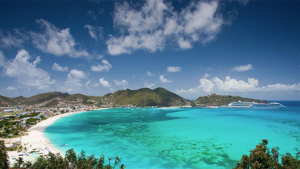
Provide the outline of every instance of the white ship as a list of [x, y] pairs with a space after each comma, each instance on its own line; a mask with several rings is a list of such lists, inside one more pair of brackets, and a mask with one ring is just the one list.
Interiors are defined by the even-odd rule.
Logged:
[[243, 102], [239, 101], [237, 102], [231, 102], [228, 106], [228, 108], [249, 108], [254, 104], [256, 103], [254, 102]]
[[264, 103], [255, 103], [249, 108], [254, 109], [279, 109], [283, 107], [285, 107], [281, 104], [276, 102], [273, 102], [268, 104]]

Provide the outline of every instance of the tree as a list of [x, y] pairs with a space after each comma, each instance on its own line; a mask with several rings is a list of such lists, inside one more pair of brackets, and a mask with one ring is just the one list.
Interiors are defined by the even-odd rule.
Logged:
[[297, 148], [296, 150], [297, 152], [296, 157], [294, 157], [289, 153], [284, 154], [281, 159], [282, 163], [283, 164], [279, 163], [278, 159], [280, 155], [278, 151], [279, 149], [278, 147], [272, 148], [271, 151], [267, 148], [268, 140], [263, 139], [262, 142], [257, 145], [255, 149], [251, 150], [249, 156], [245, 155], [243, 155], [241, 159], [236, 165], [233, 169], [257, 169], [262, 168], [279, 169], [283, 169], [287, 168], [289, 169], [300, 168], [300, 162], [299, 158], [300, 156], [300, 152]]
[[16, 161], [15, 166], [17, 168], [21, 168], [24, 163], [23, 158], [19, 157]]
[[8, 169], [9, 167], [9, 162], [7, 153], [7, 149], [5, 145], [3, 140], [0, 140], [0, 168], [3, 169]]

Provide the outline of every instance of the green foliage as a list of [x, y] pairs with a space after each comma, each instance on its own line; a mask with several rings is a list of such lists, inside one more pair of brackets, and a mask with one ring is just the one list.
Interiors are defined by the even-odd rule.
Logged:
[[23, 115], [20, 116], [20, 120], [22, 118], [30, 117], [34, 117], [40, 114], [39, 112], [35, 113], [34, 113]]
[[28, 124], [32, 125], [37, 123], [38, 119], [34, 118], [31, 118], [26, 120], [26, 124]]
[[211, 94], [213, 95], [209, 95], [200, 97], [193, 102], [196, 104], [213, 105], [219, 106], [224, 105], [228, 106], [227, 105], [232, 102], [242, 101], [245, 102], [258, 102], [269, 103], [266, 101], [264, 101], [256, 99], [245, 98], [238, 96], [225, 95], [221, 95]]
[[[46, 157], [39, 157], [37, 161], [32, 165], [32, 168], [39, 169], [49, 168], [70, 169], [112, 169], [119, 165], [121, 158], [118, 156], [115, 158], [113, 166], [110, 165], [110, 163], [105, 165], [105, 157], [101, 156], [99, 159], [94, 156], [95, 155], [87, 156], [84, 151], [81, 151], [81, 153], [77, 155], [73, 149], [70, 149], [66, 151], [65, 158], [61, 158], [60, 154], [56, 154], [56, 155], [51, 153]], [[110, 161], [111, 159], [112, 158], [107, 159]], [[124, 169], [124, 164], [123, 167]]]
[[9, 164], [7, 152], [7, 149], [5, 145], [3, 140], [0, 140], [0, 169], [7, 169], [9, 168]]
[[236, 165], [233, 169], [251, 169], [249, 168], [258, 169], [262, 169], [266, 168], [271, 169], [293, 169], [300, 168], [300, 162], [299, 158], [300, 152], [296, 148], [297, 153], [296, 157], [293, 157], [290, 153], [286, 153], [286, 154], [282, 156], [280, 164], [278, 160], [280, 155], [278, 151], [279, 149], [278, 147], [272, 148], [271, 151], [267, 148], [268, 140], [263, 139], [261, 143], [260, 144], [256, 146], [256, 148], [250, 151], [250, 155], [249, 156], [245, 155], [243, 155], [241, 159]]

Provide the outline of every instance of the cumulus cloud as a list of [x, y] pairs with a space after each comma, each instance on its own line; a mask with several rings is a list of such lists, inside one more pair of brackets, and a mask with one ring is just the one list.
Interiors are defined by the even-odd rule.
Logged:
[[9, 91], [13, 90], [17, 90], [17, 88], [12, 86], [9, 86], [5, 89]]
[[52, 69], [58, 71], [63, 71], [61, 72], [65, 71], [68, 71], [68, 67], [63, 67], [60, 65], [56, 63], [54, 63], [52, 67]]
[[203, 77], [203, 78], [207, 78], [210, 77], [210, 74], [206, 73]]
[[199, 82], [200, 83], [198, 87], [189, 89], [187, 90], [182, 89], [177, 91], [179, 93], [226, 93], [228, 94], [236, 92], [258, 92], [279, 91], [299, 91], [300, 89], [300, 83], [296, 84], [289, 85], [287, 84], [276, 84], [259, 87], [259, 80], [257, 79], [252, 78], [248, 78], [247, 81], [241, 80], [233, 79], [228, 76], [224, 80], [218, 79], [220, 78], [215, 77], [211, 79], [203, 78], [200, 79]]
[[192, 43], [199, 42], [205, 44], [215, 40], [225, 22], [218, 10], [219, 6], [219, 1], [215, 0], [211, 1], [207, 1], [191, 2], [187, 7], [183, 8], [179, 11], [175, 11], [171, 3], [166, 3], [162, 0], [148, 0], [138, 9], [133, 8], [126, 1], [122, 4], [117, 3], [115, 8], [114, 21], [114, 26], [120, 30], [121, 36], [112, 36], [106, 41], [108, 50], [111, 55], [129, 54], [136, 50], [144, 49], [150, 52], [162, 51], [165, 47], [167, 42], [176, 42], [180, 49], [189, 49], [193, 47]]
[[75, 47], [76, 43], [75, 40], [70, 33], [70, 28], [62, 29], [61, 30], [54, 25], [42, 19], [40, 19], [36, 21], [41, 27], [43, 29], [43, 33], [40, 33], [30, 32], [31, 36], [33, 40], [33, 44], [39, 49], [44, 52], [53, 54], [57, 56], [67, 55], [74, 58], [83, 57], [88, 57], [89, 53], [85, 50], [77, 50]]
[[235, 71], [240, 72], [247, 71], [253, 69], [253, 66], [250, 64], [246, 65], [243, 65], [237, 66], [233, 68], [232, 69], [233, 73]]
[[181, 71], [181, 67], [178, 67], [171, 66], [167, 67], [167, 72], [169, 72], [173, 73]]
[[40, 56], [36, 57], [34, 61], [30, 62], [31, 57], [26, 50], [22, 49], [23, 50], [19, 50], [15, 58], [6, 62], [2, 65], [4, 68], [4, 75], [15, 78], [17, 83], [30, 87], [36, 87], [39, 89], [45, 89], [50, 87], [50, 85], [54, 84], [56, 80], [51, 80], [49, 73], [44, 70], [37, 67], [37, 64], [41, 61], [41, 57]]
[[154, 74], [149, 71], [145, 72], [147, 73], [147, 76], [155, 76], [155, 74]]
[[127, 80], [125, 79], [121, 81], [119, 81], [115, 79], [114, 78], [115, 85], [122, 86], [125, 90], [127, 88], [128, 84]]
[[91, 37], [96, 40], [100, 38], [102, 38], [102, 32], [103, 28], [101, 27], [96, 27], [86, 24], [88, 25], [84, 25], [84, 28], [89, 30], [88, 31], [88, 32]]
[[156, 84], [155, 83], [151, 83], [145, 82], [144, 85], [146, 88], [151, 88], [152, 89]]
[[104, 77], [102, 78], [100, 78], [99, 81], [102, 86], [106, 87], [110, 87], [110, 86], [109, 82], [104, 79]]
[[164, 83], [168, 83], [173, 82], [171, 80], [167, 79], [164, 77], [166, 75], [160, 75], [159, 77], [161, 82]]
[[81, 70], [73, 69], [72, 69], [67, 76], [67, 78], [65, 82], [64, 81], [64, 86], [60, 86], [60, 87], [69, 92], [77, 92], [81, 91], [81, 90], [83, 86], [82, 80], [86, 78], [87, 76], [87, 74]]
[[108, 61], [104, 59], [105, 60], [102, 60], [101, 64], [95, 65], [94, 64], [91, 68], [92, 71], [109, 71], [112, 67], [112, 66]]

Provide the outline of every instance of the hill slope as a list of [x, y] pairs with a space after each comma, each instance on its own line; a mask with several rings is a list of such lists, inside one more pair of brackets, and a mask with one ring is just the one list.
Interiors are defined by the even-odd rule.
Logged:
[[2, 96], [0, 94], [0, 107], [7, 107], [12, 106], [16, 104], [17, 104], [14, 100], [8, 97]]
[[29, 104], [35, 104], [51, 101], [52, 99], [56, 99], [58, 98], [63, 99], [70, 95], [68, 93], [54, 92], [49, 92], [47, 93], [40, 94], [33, 96], [32, 96], [28, 98], [27, 97], [26, 103]]
[[227, 106], [229, 103], [234, 102], [240, 101], [249, 102], [259, 102], [268, 103], [267, 101], [263, 100], [247, 98], [240, 97], [240, 96], [222, 95], [211, 94], [211, 95], [204, 96], [200, 97], [194, 101], [195, 104], [199, 106], [209, 105], [224, 106], [222, 105]]
[[102, 100], [103, 104], [125, 105], [130, 104], [140, 106], [161, 106], [159, 107], [168, 106], [175, 106], [192, 105], [191, 101], [184, 99], [176, 94], [169, 91], [163, 88], [157, 88], [153, 90], [152, 90], [148, 88], [140, 88], [142, 89], [134, 90], [128, 90], [130, 89], [116, 91], [115, 93], [104, 95]]

